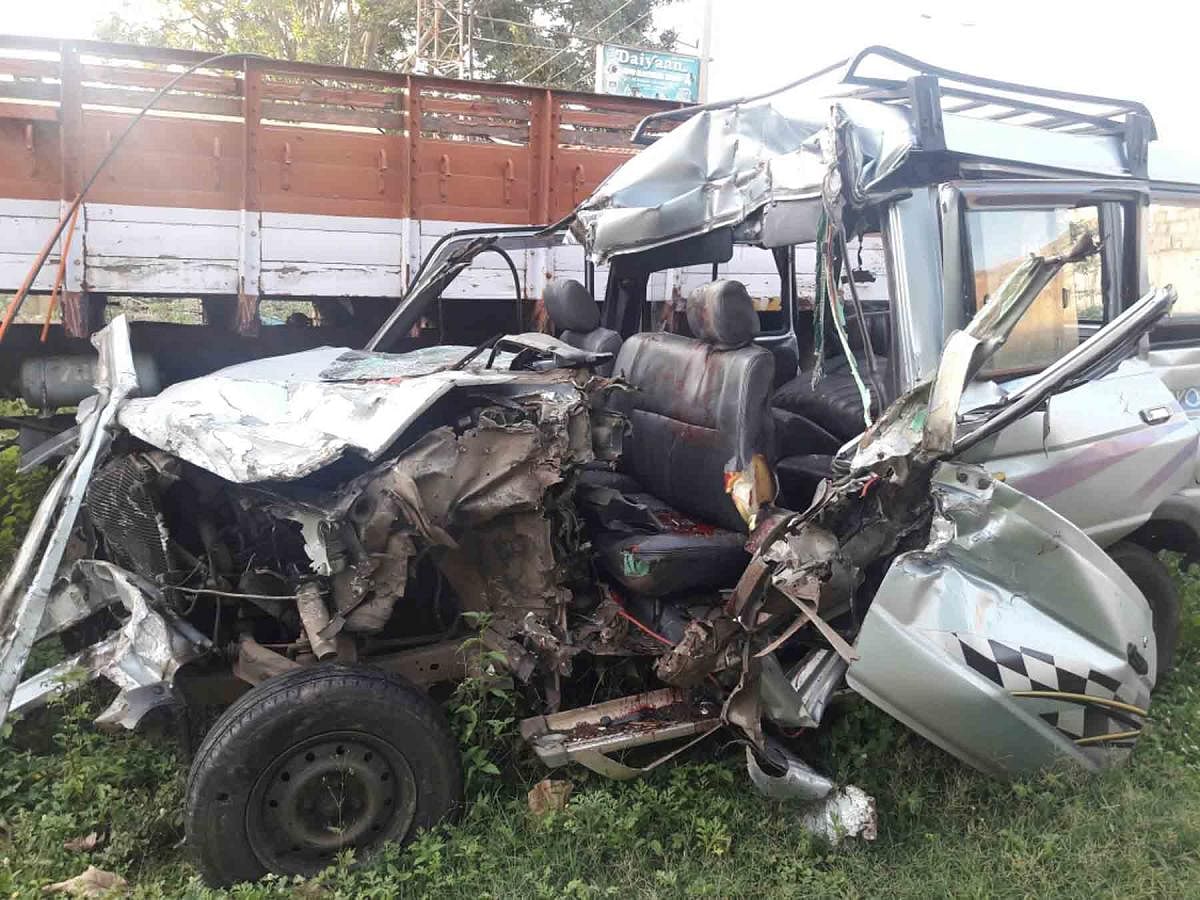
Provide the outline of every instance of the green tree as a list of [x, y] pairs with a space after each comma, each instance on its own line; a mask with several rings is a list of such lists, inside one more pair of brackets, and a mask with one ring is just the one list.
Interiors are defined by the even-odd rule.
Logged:
[[[150, 20], [116, 12], [99, 27], [98, 35], [101, 39], [217, 52], [249, 51], [292, 60], [390, 70], [409, 69], [416, 40], [416, 0], [157, 0], [157, 10]], [[653, 10], [676, 0], [468, 0], [474, 49], [470, 63], [476, 77], [586, 89], [591, 87], [596, 40], [672, 49], [677, 37], [674, 31], [654, 29]]]

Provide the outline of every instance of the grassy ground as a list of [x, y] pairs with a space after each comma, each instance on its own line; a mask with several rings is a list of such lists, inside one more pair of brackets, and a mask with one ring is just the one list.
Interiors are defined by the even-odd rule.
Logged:
[[[578, 786], [565, 811], [537, 820], [527, 812], [524, 792], [542, 772], [518, 765], [476, 786], [473, 806], [459, 826], [425, 835], [407, 848], [390, 851], [363, 868], [336, 867], [304, 885], [270, 880], [234, 890], [236, 897], [679, 897], [1200, 897], [1200, 578], [1181, 576], [1186, 600], [1184, 642], [1177, 672], [1155, 692], [1152, 725], [1127, 768], [1094, 778], [1054, 772], [1023, 783], [1000, 783], [981, 777], [861, 702], [849, 701], [814, 752], [829, 770], [877, 795], [881, 819], [879, 839], [872, 845], [819, 846], [798, 827], [795, 809], [756, 796], [741, 770], [741, 748], [714, 746], [641, 782], [614, 785], [573, 772]], [[181, 769], [169, 744], [138, 736], [99, 736], [88, 724], [96, 703], [78, 698], [41, 720], [22, 723], [0, 748], [0, 895], [38, 897], [41, 885], [73, 876], [91, 864], [124, 874], [138, 897], [216, 897], [199, 884], [180, 844]], [[63, 842], [96, 831], [102, 840], [91, 852], [64, 850]]]

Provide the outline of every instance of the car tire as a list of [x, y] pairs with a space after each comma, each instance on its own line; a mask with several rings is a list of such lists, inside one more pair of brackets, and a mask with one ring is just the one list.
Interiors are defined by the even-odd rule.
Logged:
[[423, 691], [395, 675], [371, 668], [322, 665], [290, 671], [256, 686], [231, 705], [211, 728], [196, 754], [188, 779], [185, 813], [186, 837], [193, 859], [207, 883], [217, 886], [258, 879], [267, 873], [308, 876], [333, 863], [339, 851], [352, 846], [359, 861], [386, 842], [406, 840], [454, 815], [462, 803], [463, 778], [459, 748], [439, 706]]
[[1137, 544], [1123, 541], [1108, 548], [1109, 555], [1130, 578], [1147, 599], [1152, 611], [1157, 658], [1157, 670], [1159, 677], [1173, 670], [1180, 628], [1180, 604], [1177, 587], [1167, 568], [1153, 552]]

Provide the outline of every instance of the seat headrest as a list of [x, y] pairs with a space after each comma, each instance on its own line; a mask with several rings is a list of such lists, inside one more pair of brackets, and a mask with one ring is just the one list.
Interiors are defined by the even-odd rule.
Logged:
[[701, 286], [692, 291], [687, 300], [687, 317], [689, 328], [695, 337], [703, 342], [715, 345], [719, 349], [735, 349], [749, 344], [760, 332], [759, 320], [751, 298], [744, 284], [736, 280], [722, 279]]
[[561, 330], [581, 332], [590, 332], [599, 326], [600, 320], [599, 308], [583, 284], [573, 279], [553, 279], [547, 283], [543, 293], [544, 306], [553, 323]]

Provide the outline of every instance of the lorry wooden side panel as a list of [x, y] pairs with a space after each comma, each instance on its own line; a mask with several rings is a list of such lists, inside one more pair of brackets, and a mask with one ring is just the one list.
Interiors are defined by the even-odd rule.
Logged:
[[[189, 75], [138, 124], [87, 196], [74, 241], [79, 259], [66, 272], [65, 287], [72, 310], [90, 293], [119, 295], [396, 298], [418, 263], [422, 221], [453, 223], [457, 226], [545, 223], [563, 215], [637, 149], [627, 139], [638, 119], [671, 105], [656, 101], [285, 62], [250, 61], [203, 69]], [[204, 59], [199, 53], [93, 42], [0, 36], [0, 294], [16, 290], [58, 215], [58, 204], [30, 207], [29, 201], [69, 202], [136, 115], [181, 68]], [[34, 290], [49, 290], [58, 258], [51, 256]], [[543, 273], [546, 263], [518, 261], [523, 274], [530, 265]], [[70, 317], [81, 328], [87, 316]]]

